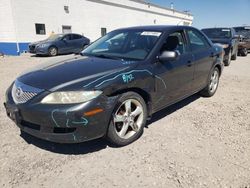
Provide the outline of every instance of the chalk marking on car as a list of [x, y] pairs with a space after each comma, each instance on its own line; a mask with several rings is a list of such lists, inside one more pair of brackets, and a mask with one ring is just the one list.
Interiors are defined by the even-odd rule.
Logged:
[[124, 74], [123, 73], [122, 78], [124, 82], [124, 83], [128, 83], [132, 81], [134, 78], [132, 74], [126, 75], [128, 74]]
[[81, 118], [82, 121], [76, 122], [78, 121], [72, 121], [72, 124], [81, 124], [85, 126], [88, 124], [88, 120], [86, 118], [82, 117]]
[[[87, 87], [96, 82], [100, 80], [113, 74], [117, 72], [114, 71], [114, 69], [111, 73], [98, 78], [98, 79], [95, 80], [83, 86], [83, 87]], [[125, 67], [127, 68], [124, 68], [120, 70], [116, 71], [119, 72], [124, 71], [125, 70], [129, 68], [130, 67]]]
[[55, 109], [51, 112], [51, 116], [53, 121], [57, 127], [61, 127], [60, 126], [57, 122], [54, 117], [54, 113], [59, 111], [59, 109]]
[[115, 79], [124, 74], [130, 74], [134, 72], [146, 72], [150, 74], [150, 75], [155, 77], [161, 80], [164, 85], [164, 86], [166, 90], [166, 85], [164, 80], [160, 77], [153, 74], [153, 73], [146, 69], [142, 69], [144, 70], [131, 70], [131, 71], [119, 74], [114, 77], [103, 81], [94, 87], [98, 87], [104, 84], [105, 83]]

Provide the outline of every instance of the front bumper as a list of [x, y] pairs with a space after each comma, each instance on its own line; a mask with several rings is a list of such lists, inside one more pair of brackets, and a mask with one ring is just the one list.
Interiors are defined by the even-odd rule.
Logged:
[[[9, 88], [6, 94], [6, 101], [4, 104], [8, 117], [13, 120], [20, 129], [25, 132], [36, 137], [50, 141], [54, 142], [63, 143], [77, 143], [102, 137], [106, 134], [112, 112], [117, 99], [117, 97], [107, 97], [102, 95], [95, 99], [91, 101], [84, 103], [80, 104], [62, 105], [54, 105], [42, 104], [38, 102], [45, 96], [41, 95], [35, 97], [29, 101], [23, 104], [15, 104], [12, 98], [11, 93], [11, 89]], [[84, 115], [85, 113], [97, 108], [104, 110], [100, 112], [91, 116]]]
[[48, 53], [48, 48], [44, 47], [45, 48], [42, 48], [38, 46], [30, 45], [29, 48], [29, 52], [34, 54], [43, 55], [47, 55]]

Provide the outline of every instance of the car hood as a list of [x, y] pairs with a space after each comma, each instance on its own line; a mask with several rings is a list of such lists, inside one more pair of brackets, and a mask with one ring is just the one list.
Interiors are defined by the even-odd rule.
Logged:
[[40, 41], [30, 43], [29, 45], [36, 45], [50, 43], [54, 41], [50, 40], [46, 40], [48, 39]]
[[211, 38], [213, 39], [209, 39], [214, 43], [218, 43], [225, 44], [230, 44], [231, 40], [229, 39], [225, 39], [215, 38]]
[[[107, 59], [94, 57], [78, 56], [79, 57], [68, 58], [70, 59], [49, 63], [45, 64], [34, 69], [28, 72], [24, 73], [16, 79], [19, 81], [30, 86], [41, 89], [53, 91], [57, 90], [76, 84], [82, 86], [86, 85], [91, 81], [103, 76], [108, 75], [127, 69], [133, 65], [134, 67], [135, 63], [129, 63], [125, 61], [119, 60]], [[79, 89], [78, 87], [73, 89]]]

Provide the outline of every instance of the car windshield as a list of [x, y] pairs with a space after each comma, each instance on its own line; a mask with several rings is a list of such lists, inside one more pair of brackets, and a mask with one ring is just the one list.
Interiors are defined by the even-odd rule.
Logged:
[[54, 34], [50, 36], [45, 40], [49, 40], [49, 41], [61, 39], [64, 35], [62, 34]]
[[118, 31], [114, 31], [109, 33], [95, 42], [83, 51], [82, 55], [102, 57], [103, 58], [125, 59], [132, 60], [142, 60], [146, 58], [155, 45], [160, 36], [161, 36], [162, 32], [154, 31], [147, 31], [143, 30], [137, 31], [133, 30], [125, 31], [120, 30]]
[[232, 37], [231, 30], [227, 28], [215, 28], [211, 29], [203, 29], [202, 31], [210, 38], [230, 38]]
[[250, 27], [236, 27], [234, 28], [238, 35], [242, 35], [247, 38], [250, 38]]

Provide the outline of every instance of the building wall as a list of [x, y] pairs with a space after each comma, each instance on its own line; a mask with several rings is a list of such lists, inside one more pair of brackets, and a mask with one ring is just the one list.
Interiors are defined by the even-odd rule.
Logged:
[[[12, 19], [12, 24], [8, 22], [4, 14], [0, 13], [6, 22], [0, 22], [0, 28], [7, 27], [3, 31], [0, 29], [0, 33], [5, 32], [5, 39], [0, 38], [0, 43], [4, 41], [7, 42], [17, 42], [23, 46], [20, 51], [26, 50], [28, 43], [33, 41], [42, 40], [48, 37], [52, 32], [57, 33], [62, 33], [62, 25], [71, 26], [72, 32], [82, 34], [94, 41], [101, 36], [101, 28], [107, 28], [107, 32], [122, 27], [126, 27], [142, 25], [151, 25], [155, 24], [162, 25], [177, 25], [175, 24], [183, 25], [184, 22], [191, 25], [193, 17], [174, 10], [166, 9], [143, 2], [141, 3], [135, 0], [52, 0], [2, 0], [7, 8], [6, 10]], [[46, 30], [46, 35], [37, 35], [35, 31], [35, 23], [41, 23], [45, 24]], [[69, 13], [65, 13], [64, 6], [69, 6]], [[0, 11], [5, 7], [1, 7], [5, 5], [0, 5]], [[12, 26], [6, 27], [8, 24]]]
[[0, 7], [0, 53], [8, 53], [9, 50], [7, 49], [13, 49], [14, 54], [16, 54], [18, 50], [17, 51], [16, 39], [17, 41], [16, 35], [14, 23], [13, 18], [13, 14], [11, 6], [11, 1], [9, 0], [1, 0]]

